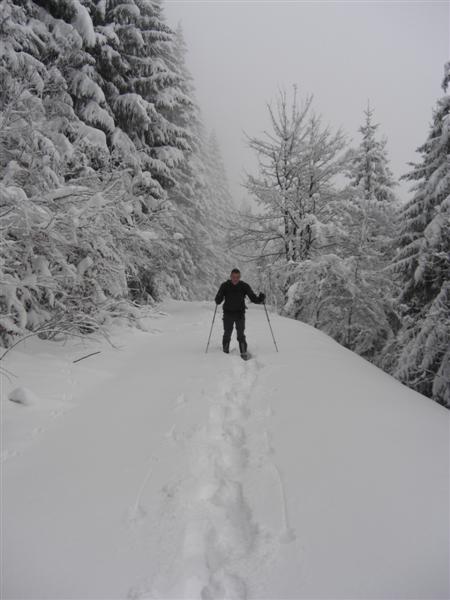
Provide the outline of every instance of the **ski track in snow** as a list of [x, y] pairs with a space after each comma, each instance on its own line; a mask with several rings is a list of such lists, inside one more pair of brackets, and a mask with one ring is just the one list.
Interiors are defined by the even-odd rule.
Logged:
[[[166, 440], [180, 446], [186, 463], [182, 470], [186, 475], [164, 485], [161, 490], [164, 496], [157, 515], [153, 516], [153, 533], [158, 529], [160, 554], [144, 582], [129, 589], [128, 598], [137, 598], [240, 599], [258, 596], [259, 589], [263, 584], [264, 569], [277, 556], [279, 544], [293, 541], [296, 535], [289, 527], [282, 475], [270, 457], [273, 452], [268, 433], [261, 421], [274, 414], [270, 405], [265, 411], [251, 410], [250, 399], [257, 386], [258, 372], [262, 365], [255, 358], [245, 363], [238, 357], [230, 356], [231, 368], [225, 377], [218, 382], [216, 392], [209, 398], [206, 422], [193, 426], [189, 433], [179, 434], [175, 424], [165, 436]], [[260, 493], [264, 494], [267, 477], [280, 486], [276, 509], [278, 513], [281, 532], [278, 536], [256, 520], [246, 497], [246, 487], [250, 470], [258, 482], [260, 472]], [[140, 504], [140, 497], [149, 475], [147, 473], [134, 505], [129, 510], [129, 521], [134, 523], [146, 517], [147, 511]], [[181, 411], [187, 402], [183, 393], [174, 402], [174, 412]]]

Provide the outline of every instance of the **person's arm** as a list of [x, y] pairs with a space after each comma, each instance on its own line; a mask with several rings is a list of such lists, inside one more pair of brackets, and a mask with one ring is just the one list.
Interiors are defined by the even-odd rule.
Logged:
[[224, 288], [225, 284], [223, 283], [222, 283], [216, 295], [215, 300], [216, 304], [218, 304], [218, 305], [223, 301], [224, 297]]
[[246, 293], [252, 302], [255, 303], [259, 304], [263, 302], [266, 296], [262, 293], [260, 293], [258, 297], [251, 288], [249, 284], [246, 284]]

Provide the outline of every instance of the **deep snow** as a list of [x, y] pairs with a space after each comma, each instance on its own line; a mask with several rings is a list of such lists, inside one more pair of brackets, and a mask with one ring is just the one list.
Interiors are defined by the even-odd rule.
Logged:
[[[205, 350], [214, 303], [167, 301], [160, 308], [166, 312], [147, 320], [150, 332], [117, 328], [112, 338], [122, 349], [73, 340], [66, 344], [30, 339], [8, 354], [0, 364], [17, 376], [2, 380], [2, 598], [264, 598], [441, 599], [449, 596], [449, 411], [408, 388], [308, 325], [270, 314], [280, 352], [276, 353], [262, 306], [249, 305], [246, 334], [253, 359], [244, 363], [237, 354], [234, 332], [230, 356], [221, 353], [221, 325], [219, 312], [208, 355]], [[29, 404], [9, 401], [8, 393], [21, 386]], [[73, 364], [76, 358], [100, 349], [101, 353]]]

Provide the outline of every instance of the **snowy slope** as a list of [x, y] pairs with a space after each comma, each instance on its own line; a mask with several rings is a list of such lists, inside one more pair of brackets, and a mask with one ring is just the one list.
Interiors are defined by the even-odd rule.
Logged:
[[[167, 301], [150, 324], [151, 331], [117, 330], [113, 337], [122, 349], [73, 341], [64, 345], [32, 339], [7, 355], [3, 365], [18, 377], [2, 380], [2, 538], [3, 598], [342, 598], [437, 599], [449, 596], [449, 414], [445, 409], [413, 391], [308, 325], [270, 314], [280, 352], [275, 351], [262, 307], [251, 305], [247, 313], [247, 338], [256, 358], [244, 363], [234, 351], [228, 356], [220, 351], [221, 325], [219, 312], [209, 353], [203, 353], [213, 312], [213, 303]], [[36, 395], [28, 406], [7, 400], [8, 393], [17, 386], [26, 386]], [[75, 364], [72, 360], [100, 348], [103, 352]]]

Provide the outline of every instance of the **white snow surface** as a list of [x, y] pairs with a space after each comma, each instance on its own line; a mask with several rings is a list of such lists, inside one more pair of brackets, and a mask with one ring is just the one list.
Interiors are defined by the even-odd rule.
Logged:
[[[311, 326], [269, 313], [280, 352], [275, 352], [263, 306], [250, 305], [246, 318], [248, 345], [255, 358], [245, 362], [238, 356], [234, 332], [230, 356], [221, 351], [221, 308], [217, 314], [209, 351], [204, 353], [215, 304], [167, 300], [154, 317], [147, 319], [148, 331], [116, 326], [112, 338], [119, 350], [102, 341], [90, 343], [78, 339], [65, 343], [30, 338], [7, 354], [0, 364], [10, 377], [2, 376], [2, 597], [12, 599], [200, 598], [323, 599], [441, 599], [449, 597], [449, 414], [446, 409], [408, 388]], [[31, 391], [39, 400], [27, 406], [7, 399], [15, 387]], [[76, 359], [99, 349], [100, 353], [75, 363]]]

